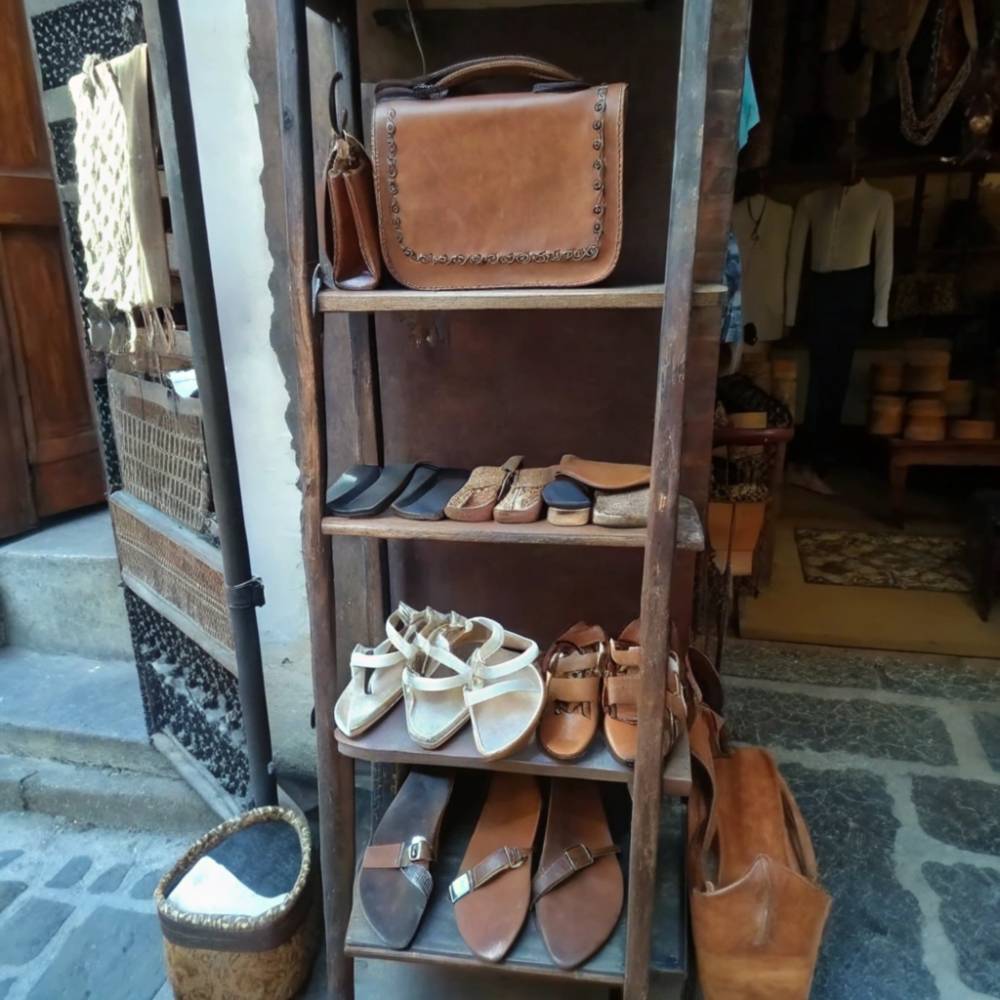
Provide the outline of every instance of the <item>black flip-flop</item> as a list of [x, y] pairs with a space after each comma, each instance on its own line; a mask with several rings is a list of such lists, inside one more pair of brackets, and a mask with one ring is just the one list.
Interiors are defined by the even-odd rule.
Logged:
[[403, 517], [422, 520], [441, 520], [444, 516], [444, 509], [450, 500], [467, 481], [470, 474], [468, 470], [421, 465], [415, 472], [406, 489], [392, 506], [393, 512]]
[[346, 470], [327, 491], [325, 509], [327, 514], [346, 517], [369, 517], [382, 513], [402, 492], [411, 480], [418, 465], [414, 463], [387, 465], [383, 468], [370, 465], [355, 465]]

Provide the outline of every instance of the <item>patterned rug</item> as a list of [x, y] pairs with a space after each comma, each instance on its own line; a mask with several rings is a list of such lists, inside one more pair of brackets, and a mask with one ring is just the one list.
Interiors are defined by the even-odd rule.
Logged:
[[853, 531], [796, 528], [795, 536], [804, 578], [807, 583], [960, 593], [971, 591], [971, 576], [966, 564], [966, 543], [962, 537], [917, 536], [898, 533], [877, 534]]

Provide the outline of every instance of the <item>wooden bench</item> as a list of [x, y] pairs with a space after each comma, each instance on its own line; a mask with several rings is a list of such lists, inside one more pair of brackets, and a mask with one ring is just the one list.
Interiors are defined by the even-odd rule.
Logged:
[[899, 525], [903, 526], [906, 488], [909, 469], [914, 466], [1000, 466], [1000, 439], [981, 441], [948, 440], [935, 442], [912, 441], [901, 438], [888, 438], [887, 442], [889, 453], [889, 474], [891, 493], [891, 511], [894, 519]]

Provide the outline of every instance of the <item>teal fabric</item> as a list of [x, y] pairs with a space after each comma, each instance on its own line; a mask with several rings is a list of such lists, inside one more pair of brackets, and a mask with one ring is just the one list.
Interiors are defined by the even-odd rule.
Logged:
[[745, 61], [745, 73], [738, 134], [740, 151], [747, 144], [751, 130], [760, 122], [759, 108], [754, 87], [749, 61]]

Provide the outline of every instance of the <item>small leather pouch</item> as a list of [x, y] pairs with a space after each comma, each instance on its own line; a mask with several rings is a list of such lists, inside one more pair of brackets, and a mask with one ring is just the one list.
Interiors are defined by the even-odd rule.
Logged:
[[[381, 245], [387, 267], [402, 285], [418, 289], [520, 288], [534, 286], [580, 286], [603, 280], [615, 267], [621, 247], [623, 131], [627, 85], [619, 83], [591, 87], [557, 66], [524, 56], [495, 56], [454, 65], [414, 80], [379, 82], [375, 91], [372, 144]], [[521, 82], [517, 92], [468, 92], [496, 86], [497, 80]]]
[[379, 244], [372, 166], [363, 145], [337, 121], [334, 90], [339, 79], [338, 73], [331, 85], [331, 112], [333, 131], [329, 155], [321, 177], [318, 195], [324, 205], [321, 239], [321, 264], [326, 284], [347, 290], [370, 290], [378, 287], [382, 276], [382, 260]]

